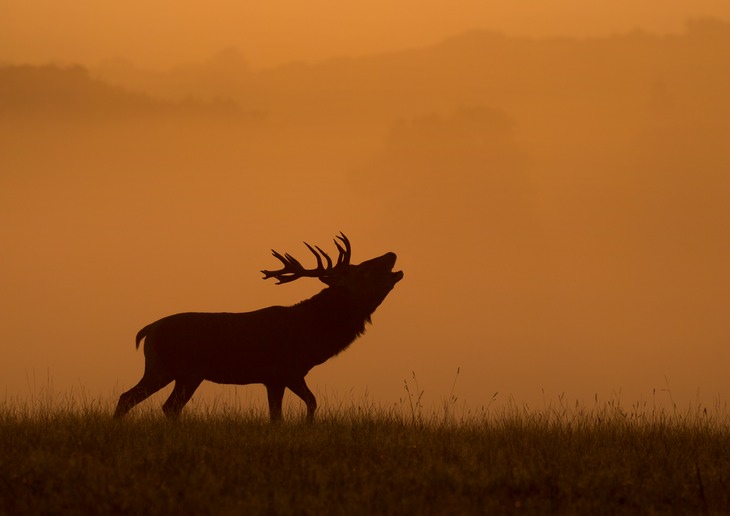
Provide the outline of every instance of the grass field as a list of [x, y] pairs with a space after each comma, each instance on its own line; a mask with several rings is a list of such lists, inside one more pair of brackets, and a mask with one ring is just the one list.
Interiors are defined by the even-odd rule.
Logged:
[[700, 409], [686, 411], [626, 410], [611, 402], [585, 409], [576, 405], [569, 407], [560, 402], [554, 407], [534, 411], [516, 407], [473, 414], [468, 418], [451, 414], [448, 406], [428, 416], [419, 404], [407, 406], [405, 411], [353, 406], [322, 411], [313, 425], [304, 424], [299, 414], [290, 414], [284, 424], [270, 425], [262, 412], [220, 411], [213, 413], [192, 410], [178, 421], [164, 420], [157, 408], [139, 409], [121, 422], [110, 419], [111, 408], [94, 405], [54, 409], [0, 404], [0, 514], [446, 514], [730, 514], [730, 426], [727, 420]]

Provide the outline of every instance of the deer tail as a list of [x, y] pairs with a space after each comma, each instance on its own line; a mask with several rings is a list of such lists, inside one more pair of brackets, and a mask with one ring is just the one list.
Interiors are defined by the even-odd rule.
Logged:
[[144, 327], [137, 333], [136, 338], [136, 349], [138, 349], [141, 341], [146, 337], [154, 323], [153, 323]]

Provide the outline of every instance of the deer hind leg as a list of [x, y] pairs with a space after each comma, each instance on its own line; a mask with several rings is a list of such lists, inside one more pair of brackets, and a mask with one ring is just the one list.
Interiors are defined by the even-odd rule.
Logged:
[[114, 414], [114, 418], [121, 418], [130, 411], [133, 407], [170, 383], [173, 379], [172, 377], [160, 374], [151, 373], [146, 369], [143, 377], [137, 384], [129, 390], [123, 393], [120, 397]]
[[315, 397], [307, 385], [303, 377], [301, 378], [287, 383], [288, 388], [305, 402], [307, 409], [307, 423], [313, 423], [314, 414], [317, 407], [317, 402]]
[[166, 416], [171, 418], [175, 418], [179, 416], [185, 404], [189, 401], [195, 391], [202, 382], [202, 379], [177, 378], [175, 382], [175, 386], [171, 394], [163, 405], [162, 409]]
[[283, 384], [266, 384], [269, 408], [270, 412], [270, 418], [271, 422], [277, 422], [281, 420], [282, 414], [282, 404], [285, 387]]

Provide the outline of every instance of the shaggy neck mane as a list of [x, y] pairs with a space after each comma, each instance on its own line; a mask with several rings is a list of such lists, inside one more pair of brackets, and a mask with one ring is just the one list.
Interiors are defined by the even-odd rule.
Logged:
[[371, 323], [370, 317], [373, 310], [369, 310], [365, 303], [360, 302], [344, 289], [336, 287], [329, 287], [314, 296], [291, 307], [291, 310], [299, 315], [299, 320], [312, 326], [308, 328], [312, 341], [309, 345], [317, 349], [328, 358], [337, 354], [347, 348], [354, 340], [365, 332], [365, 323]]

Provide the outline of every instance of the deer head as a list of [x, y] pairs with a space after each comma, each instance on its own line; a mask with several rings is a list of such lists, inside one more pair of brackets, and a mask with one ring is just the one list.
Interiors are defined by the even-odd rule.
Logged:
[[304, 241], [305, 245], [316, 258], [317, 266], [313, 269], [307, 269], [296, 259], [288, 253], [281, 254], [272, 249], [273, 256], [280, 260], [284, 266], [278, 270], [263, 270], [264, 279], [273, 278], [277, 279], [277, 284], [282, 284], [304, 277], [315, 277], [330, 287], [348, 291], [371, 313], [380, 304], [397, 282], [403, 278], [403, 271], [392, 272], [397, 256], [391, 252], [355, 265], [350, 263], [351, 253], [350, 241], [341, 233], [333, 240], [340, 254], [335, 263], [319, 246], [312, 246]]

